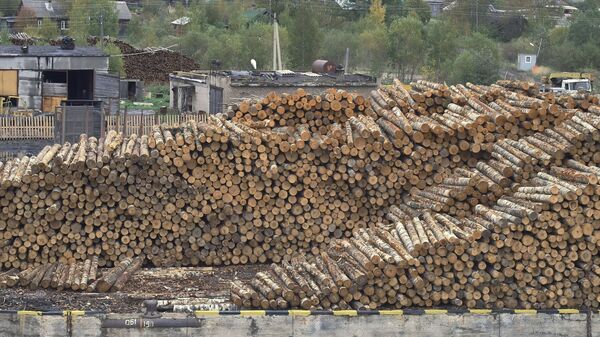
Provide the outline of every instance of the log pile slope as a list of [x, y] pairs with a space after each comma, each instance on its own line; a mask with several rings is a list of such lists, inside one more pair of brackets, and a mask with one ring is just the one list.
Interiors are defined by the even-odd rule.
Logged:
[[336, 308], [373, 309], [383, 307], [437, 306], [452, 305], [473, 308], [529, 308], [600, 307], [600, 273], [598, 253], [600, 234], [600, 174], [598, 150], [600, 146], [600, 110], [594, 97], [576, 94], [568, 96], [542, 98], [569, 105], [569, 117], [557, 125], [515, 140], [505, 139], [496, 142], [491, 148], [490, 158], [479, 162], [474, 167], [458, 168], [440, 184], [424, 190], [413, 189], [400, 204], [391, 206], [386, 215], [386, 221], [355, 230], [352, 238], [336, 240], [318, 254], [301, 254], [258, 275], [248, 284], [232, 283], [232, 300], [239, 306], [270, 308], [297, 307], [307, 309]]
[[[513, 174], [527, 180], [540, 164], [553, 163], [568, 152], [553, 139], [580, 126], [568, 126], [564, 132], [559, 125], [585, 119], [598, 102], [593, 96], [563, 98], [537, 94], [528, 96], [501, 85], [481, 86], [469, 84], [453, 87], [422, 81], [407, 89], [398, 83], [374, 90], [369, 99], [333, 89], [314, 97], [301, 90], [288, 95], [271, 94], [261, 101], [248, 101], [229, 111], [231, 118], [213, 116], [205, 123], [188, 123], [177, 128], [156, 127], [151, 135], [123, 137], [112, 131], [100, 139], [83, 135], [77, 143], [48, 146], [40, 154], [0, 163], [0, 263], [4, 269], [17, 268], [21, 270], [45, 264], [82, 262], [97, 255], [99, 267], [111, 266], [143, 254], [153, 266], [212, 265], [291, 261], [298, 252], [322, 253], [340, 240], [389, 220], [391, 209], [444, 212], [459, 218], [472, 214], [475, 204], [491, 205], [510, 190]], [[540, 146], [546, 155], [535, 151]], [[535, 160], [524, 156], [534, 154]]]

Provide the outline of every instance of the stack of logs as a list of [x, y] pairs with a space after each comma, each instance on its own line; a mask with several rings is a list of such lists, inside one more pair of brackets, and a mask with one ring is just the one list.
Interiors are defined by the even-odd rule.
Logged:
[[102, 277], [98, 277], [98, 259], [96, 256], [83, 262], [44, 264], [21, 271], [15, 268], [4, 273], [0, 274], [0, 288], [9, 288], [17, 286], [22, 287], [27, 287], [31, 289], [45, 289], [68, 290], [90, 292], [101, 292], [118, 291], [122, 289], [126, 283], [136, 271], [140, 269], [144, 261], [144, 257], [138, 257], [134, 259], [128, 258], [120, 262], [116, 267], [106, 270]]
[[[263, 101], [242, 103], [228, 120], [223, 116], [213, 116], [205, 123], [192, 122], [173, 129], [156, 126], [152, 135], [127, 137], [111, 132], [101, 139], [83, 136], [78, 143], [48, 146], [41, 153], [0, 164], [0, 264], [5, 268], [25, 269], [42, 264], [69, 263], [97, 256], [100, 268], [144, 254], [154, 266], [236, 264], [290, 261], [296, 252], [324, 252], [335, 239], [350, 238], [356, 230], [386, 222], [392, 206], [445, 211], [458, 216], [468, 215], [473, 204], [495, 202], [509, 187], [508, 175], [526, 173], [535, 165], [531, 159], [522, 158], [521, 138], [533, 137], [528, 143], [562, 154], [554, 143], [553, 127], [596, 107], [592, 96], [579, 97], [527, 96], [498, 85], [486, 86], [467, 85], [452, 87], [420, 80], [408, 90], [399, 83], [372, 91], [370, 99], [333, 89], [322, 95], [310, 95], [301, 90], [291, 95], [268, 95]], [[474, 169], [484, 174], [484, 178], [471, 178]]]
[[[597, 256], [600, 243], [600, 168], [594, 165], [599, 164], [600, 107], [590, 105], [586, 110], [575, 111], [561, 124], [515, 141], [496, 142], [490, 159], [479, 164], [474, 169], [464, 168], [457, 169], [439, 185], [426, 191], [412, 191], [402, 204], [390, 207], [386, 222], [355, 230], [353, 238], [334, 241], [328, 249], [312, 255], [299, 255], [256, 276], [248, 285], [237, 281], [232, 284], [232, 300], [239, 306], [270, 308], [300, 307], [306, 309], [333, 308], [363, 308], [453, 305], [475, 308], [522, 308], [600, 307], [600, 260]], [[465, 203], [463, 213], [452, 212], [452, 208], [477, 192], [495, 195]]]

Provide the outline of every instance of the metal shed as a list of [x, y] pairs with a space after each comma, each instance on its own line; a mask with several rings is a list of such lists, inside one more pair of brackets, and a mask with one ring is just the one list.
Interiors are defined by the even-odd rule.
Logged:
[[53, 112], [66, 101], [77, 101], [81, 102], [99, 100], [105, 102], [106, 108], [115, 109], [119, 107], [112, 102], [119, 102], [119, 79], [108, 74], [109, 57], [100, 49], [93, 47], [77, 47], [71, 50], [61, 48], [57, 46], [30, 46], [26, 48], [9, 45], [0, 45], [0, 96], [13, 102], [13, 106], [23, 109], [45, 112]]
[[537, 60], [537, 54], [519, 53], [518, 56], [517, 65], [517, 69], [520, 71], [531, 71], [536, 64]]

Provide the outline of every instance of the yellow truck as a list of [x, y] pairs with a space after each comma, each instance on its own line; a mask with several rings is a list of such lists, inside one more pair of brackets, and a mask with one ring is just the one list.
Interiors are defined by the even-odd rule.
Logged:
[[578, 91], [591, 92], [593, 88], [593, 76], [591, 73], [569, 72], [560, 72], [556, 73], [552, 73], [548, 76], [542, 78], [541, 90], [544, 92], [555, 92], [559, 93], [564, 92], [576, 92]]

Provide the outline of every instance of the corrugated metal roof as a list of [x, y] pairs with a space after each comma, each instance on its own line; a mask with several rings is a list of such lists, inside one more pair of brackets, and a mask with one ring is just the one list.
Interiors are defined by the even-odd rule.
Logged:
[[191, 21], [192, 20], [188, 17], [186, 16], [179, 18], [171, 22], [171, 24], [176, 25], [186, 25], [190, 23]]
[[61, 2], [53, 2], [34, 0], [22, 0], [22, 7], [31, 10], [34, 14], [36, 18], [50, 18], [55, 19], [62, 18], [66, 18], [67, 14], [65, 9]]
[[29, 50], [27, 54], [23, 54], [20, 46], [8, 45], [0, 45], [0, 57], [38, 57], [50, 56], [57, 57], [61, 56], [70, 57], [108, 57], [102, 50], [95, 47], [77, 47], [72, 50], [64, 50], [57, 46], [29, 46]]
[[[44, 18], [59, 19], [68, 18], [68, 14], [61, 1], [35, 0], [22, 0], [22, 7], [32, 10], [36, 18]], [[119, 20], [132, 20], [132, 15], [125, 1], [115, 1], [115, 7]]]

